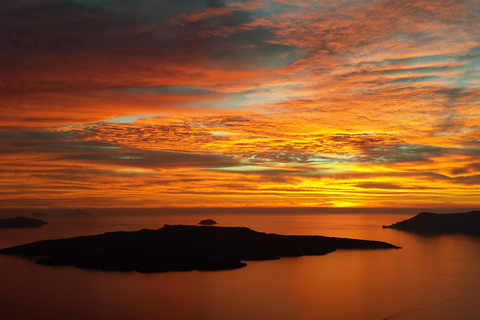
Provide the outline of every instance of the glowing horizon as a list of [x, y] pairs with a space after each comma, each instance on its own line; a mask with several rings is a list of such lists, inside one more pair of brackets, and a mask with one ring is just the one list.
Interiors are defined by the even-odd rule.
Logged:
[[23, 0], [0, 4], [0, 85], [0, 201], [2, 208], [77, 207], [390, 207], [480, 207], [480, 4], [473, 0], [392, 0], [318, 1], [262, 0], [240, 1], [168, 1]]

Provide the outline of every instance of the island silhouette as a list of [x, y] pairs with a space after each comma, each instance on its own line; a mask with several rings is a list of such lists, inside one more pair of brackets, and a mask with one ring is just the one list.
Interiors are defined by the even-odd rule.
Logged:
[[64, 215], [71, 216], [91, 216], [92, 214], [92, 213], [78, 209], [75, 210], [69, 213], [68, 213]]
[[472, 212], [461, 213], [439, 214], [436, 213], [422, 212], [412, 218], [386, 226], [384, 224], [383, 228], [389, 228], [398, 230], [407, 231], [419, 234], [431, 235], [449, 233], [480, 235], [480, 211], [470, 211]]
[[43, 217], [47, 216], [47, 214], [42, 212], [36, 211], [32, 213], [32, 216], [37, 217]]
[[205, 219], [203, 220], [202, 220], [197, 224], [202, 225], [214, 225], [218, 223], [215, 220], [211, 219]]
[[41, 227], [47, 223], [41, 220], [36, 219], [32, 218], [22, 217], [16, 217], [14, 218], [0, 219], [0, 228], [36, 228]]
[[249, 260], [271, 260], [283, 257], [294, 257], [308, 255], [324, 255], [339, 249], [387, 249], [400, 248], [386, 242], [318, 236], [290, 236], [257, 232], [243, 227], [215, 227], [172, 225], [167, 225], [157, 230], [143, 230], [132, 232], [112, 232], [96, 235], [54, 240], [48, 240], [2, 249], [0, 253], [5, 254], [39, 257], [36, 263], [43, 265], [72, 265], [80, 268], [110, 271], [135, 271], [144, 273], [173, 271], [212, 270], [226, 270], [244, 267]]

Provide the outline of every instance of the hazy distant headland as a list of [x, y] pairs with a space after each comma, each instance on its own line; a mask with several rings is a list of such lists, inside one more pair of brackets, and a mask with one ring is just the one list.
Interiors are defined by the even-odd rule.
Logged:
[[47, 214], [43, 212], [37, 211], [36, 211], [32, 213], [32, 216], [37, 217], [43, 217], [47, 216]]
[[243, 261], [254, 260], [267, 260], [308, 255], [324, 255], [339, 249], [388, 249], [400, 248], [386, 242], [317, 236], [289, 236], [263, 233], [240, 227], [215, 227], [172, 225], [167, 225], [157, 230], [142, 230], [134, 232], [113, 232], [97, 235], [55, 240], [48, 240], [2, 249], [0, 253], [25, 256], [44, 257], [37, 260], [38, 265], [73, 265], [79, 268], [94, 269], [109, 271], [124, 271], [153, 272], [207, 270], [223, 270], [234, 269], [246, 266]]
[[399, 230], [412, 232], [420, 234], [435, 234], [452, 233], [465, 234], [480, 235], [480, 211], [470, 211], [472, 212], [462, 213], [438, 214], [436, 213], [422, 212], [412, 218], [387, 226], [383, 226], [383, 228], [389, 228]]
[[38, 228], [48, 223], [45, 222], [37, 219], [24, 217], [15, 217], [17, 218], [0, 219], [0, 228]]
[[91, 213], [83, 210], [77, 209], [73, 211], [64, 215], [68, 216], [90, 216], [93, 214]]

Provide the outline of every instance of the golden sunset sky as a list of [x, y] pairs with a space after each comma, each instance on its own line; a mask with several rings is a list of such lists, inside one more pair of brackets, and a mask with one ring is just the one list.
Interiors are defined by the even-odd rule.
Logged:
[[0, 202], [2, 208], [91, 207], [282, 207], [480, 207], [480, 0], [457, 0], [256, 0], [248, 1], [192, 0], [20, 0], [0, 2]]

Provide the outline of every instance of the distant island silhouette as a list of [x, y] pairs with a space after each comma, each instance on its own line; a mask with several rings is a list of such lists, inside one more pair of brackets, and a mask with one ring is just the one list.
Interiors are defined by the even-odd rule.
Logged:
[[387, 226], [383, 226], [383, 228], [388, 228], [405, 231], [413, 232], [419, 234], [431, 235], [437, 234], [452, 233], [465, 234], [480, 235], [480, 211], [472, 211], [465, 213], [461, 213], [439, 214], [426, 212], [422, 212], [412, 218]]
[[214, 225], [218, 223], [215, 220], [211, 219], [203, 219], [205, 220], [201, 220], [199, 223], [199, 225]]
[[176, 271], [209, 270], [224, 270], [240, 268], [247, 265], [242, 261], [255, 260], [271, 260], [283, 257], [294, 257], [308, 255], [324, 255], [339, 249], [389, 249], [398, 247], [388, 243], [376, 241], [317, 236], [289, 236], [257, 232], [243, 227], [215, 227], [172, 225], [167, 225], [157, 230], [143, 230], [132, 232], [111, 232], [99, 235], [53, 240], [48, 240], [2, 249], [0, 253], [4, 254], [40, 257], [36, 262], [42, 265], [73, 265], [79, 268], [113, 271], [137, 271], [142, 273]]
[[77, 209], [71, 212], [66, 214], [66, 215], [71, 216], [88, 216], [92, 215], [92, 213], [85, 211]]
[[32, 218], [22, 217], [15, 217], [17, 218], [0, 219], [0, 228], [36, 228], [41, 227], [47, 223], [41, 220], [36, 219]]
[[47, 216], [47, 214], [42, 212], [36, 211], [32, 213], [32, 216], [37, 217], [42, 217]]

